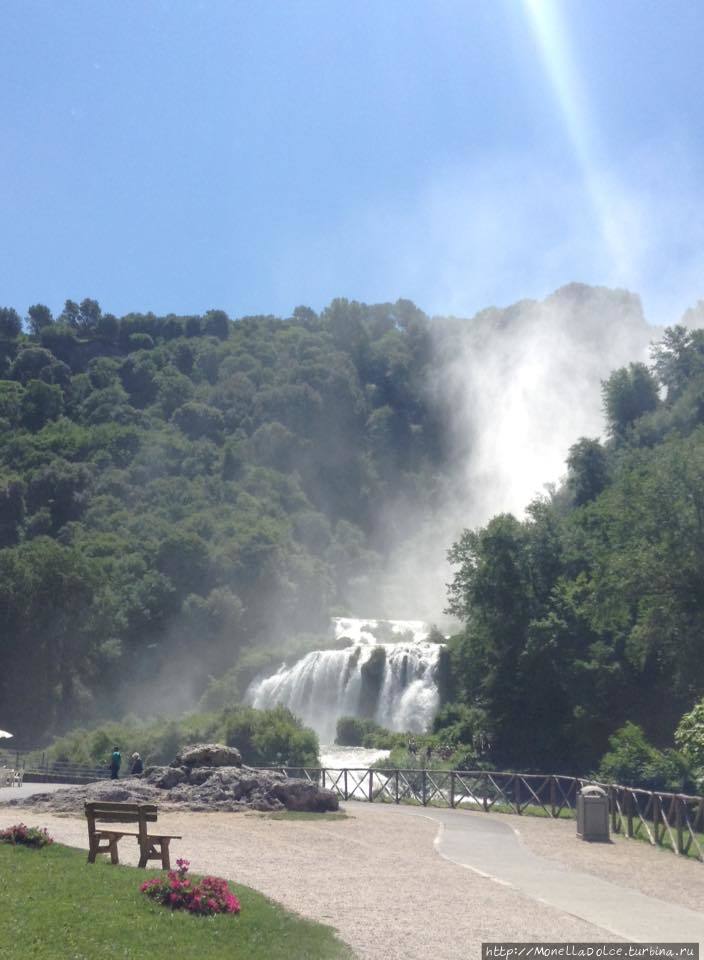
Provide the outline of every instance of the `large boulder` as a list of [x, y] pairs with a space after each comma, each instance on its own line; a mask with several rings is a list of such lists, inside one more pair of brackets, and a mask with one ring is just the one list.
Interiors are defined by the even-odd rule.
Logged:
[[190, 768], [201, 767], [242, 767], [242, 760], [240, 752], [235, 748], [220, 744], [196, 744], [182, 749], [170, 765], [174, 767], [186, 767]]
[[280, 801], [290, 811], [299, 811], [320, 812], [337, 811], [339, 807], [338, 797], [331, 791], [319, 788], [316, 784], [302, 780], [285, 780], [282, 782], [273, 784], [267, 792], [268, 796]]
[[160, 789], [169, 790], [182, 783], [187, 779], [188, 772], [188, 768], [176, 767], [171, 766], [169, 767], [158, 767], [150, 768], [145, 775], [145, 779]]

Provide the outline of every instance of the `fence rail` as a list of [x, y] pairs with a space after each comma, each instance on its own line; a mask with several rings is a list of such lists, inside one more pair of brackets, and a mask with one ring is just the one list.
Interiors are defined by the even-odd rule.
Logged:
[[704, 863], [704, 797], [647, 790], [560, 775], [509, 773], [489, 771], [440, 771], [425, 769], [377, 769], [268, 767], [289, 776], [302, 777], [334, 792], [340, 799], [371, 802], [408, 803], [501, 812], [508, 811], [521, 815], [528, 812], [553, 818], [575, 815], [577, 795], [583, 786], [596, 783], [607, 792], [612, 832], [668, 848], [677, 854], [692, 856]]
[[36, 760], [18, 751], [0, 751], [0, 767], [9, 767], [24, 771], [24, 782], [64, 782], [68, 784], [77, 784], [93, 782], [100, 779], [105, 779], [109, 774], [109, 768], [79, 764], [63, 761], [49, 761], [44, 754]]

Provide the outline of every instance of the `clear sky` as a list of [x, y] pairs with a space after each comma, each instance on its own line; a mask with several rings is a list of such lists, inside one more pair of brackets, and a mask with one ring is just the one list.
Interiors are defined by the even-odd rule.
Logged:
[[0, 0], [0, 302], [22, 311], [37, 301], [59, 310], [65, 298], [96, 297], [105, 310], [190, 313], [221, 306], [233, 316], [255, 313], [286, 315], [299, 303], [319, 309], [337, 295], [372, 302], [408, 297], [428, 312], [469, 315], [484, 307], [542, 295], [571, 280], [627, 287], [641, 293], [650, 320], [671, 323], [704, 294], [704, 112], [701, 58], [704, 35], [704, 5], [696, 0], [268, 0], [66, 0]]

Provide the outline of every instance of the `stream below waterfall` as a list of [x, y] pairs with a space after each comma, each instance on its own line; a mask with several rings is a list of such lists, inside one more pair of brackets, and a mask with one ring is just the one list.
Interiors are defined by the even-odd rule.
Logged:
[[[390, 730], [420, 733], [429, 729], [439, 704], [438, 673], [442, 644], [428, 640], [429, 626], [421, 621], [333, 618], [330, 649], [312, 651], [291, 664], [282, 664], [276, 672], [254, 679], [246, 694], [246, 701], [258, 709], [269, 709], [279, 704], [284, 705], [316, 731], [322, 744], [334, 745], [337, 721], [342, 715], [369, 719]], [[323, 754], [342, 753], [351, 748], [333, 746], [323, 748]], [[366, 751], [384, 756], [387, 751]]]

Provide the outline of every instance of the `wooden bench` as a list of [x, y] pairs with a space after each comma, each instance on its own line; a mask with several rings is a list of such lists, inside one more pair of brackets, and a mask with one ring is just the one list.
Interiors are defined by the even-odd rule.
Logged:
[[[88, 823], [89, 848], [88, 863], [94, 863], [98, 853], [109, 853], [113, 864], [119, 863], [118, 854], [118, 842], [124, 836], [136, 836], [140, 850], [139, 867], [146, 867], [148, 860], [160, 860], [163, 869], [170, 869], [169, 845], [171, 839], [182, 839], [178, 835], [149, 835], [147, 824], [157, 822], [157, 806], [153, 804], [91, 801], [85, 803], [85, 813]], [[109, 829], [96, 825], [100, 823], [137, 824], [137, 831], [121, 828]]]

